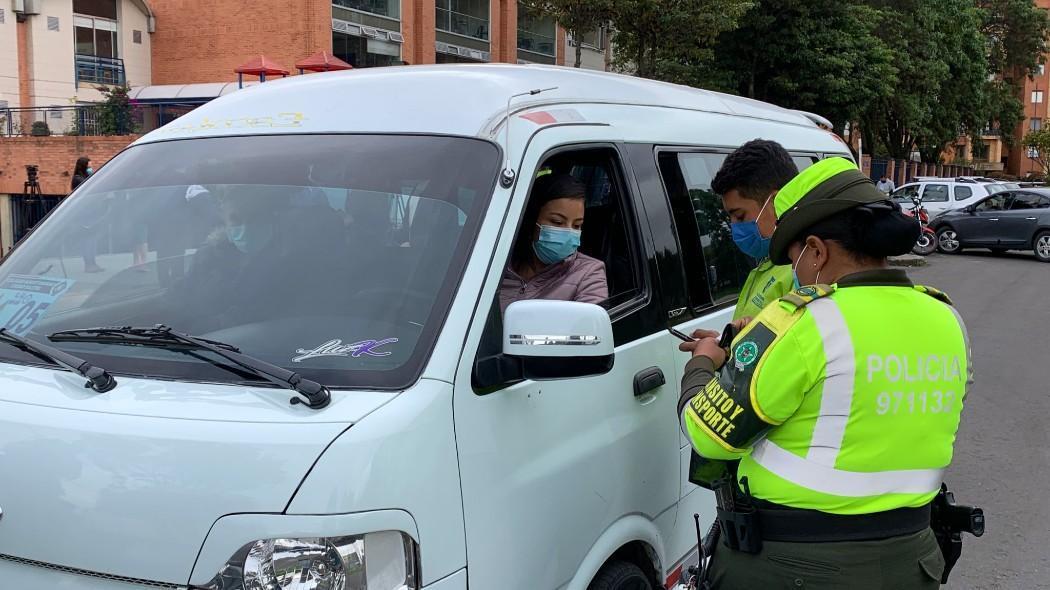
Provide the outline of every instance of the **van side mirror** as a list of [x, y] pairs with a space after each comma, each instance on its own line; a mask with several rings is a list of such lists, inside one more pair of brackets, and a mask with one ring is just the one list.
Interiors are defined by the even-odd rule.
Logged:
[[550, 300], [529, 300], [512, 303], [506, 310], [503, 320], [503, 355], [520, 360], [524, 379], [546, 380], [590, 376], [607, 373], [613, 368], [615, 352], [612, 324], [607, 311], [598, 305], [574, 302]]

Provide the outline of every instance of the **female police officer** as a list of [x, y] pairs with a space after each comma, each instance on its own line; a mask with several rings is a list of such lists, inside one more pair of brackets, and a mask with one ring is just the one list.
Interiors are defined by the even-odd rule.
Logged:
[[[774, 198], [778, 224], [770, 244], [773, 263], [790, 264], [801, 287], [765, 308], [733, 341], [728, 359], [713, 337], [682, 345], [694, 355], [686, 369], [679, 408], [682, 424], [698, 454], [709, 459], [738, 460], [737, 497], [756, 508], [760, 543], [733, 549], [722, 543], [714, 553], [709, 578], [714, 588], [797, 588], [906, 589], [937, 588], [945, 565], [930, 526], [930, 504], [939, 490], [944, 469], [949, 465], [971, 366], [964, 324], [943, 293], [912, 283], [904, 272], [887, 268], [887, 257], [909, 251], [919, 229], [848, 160], [834, 157], [811, 166], [786, 185]], [[721, 519], [724, 531], [738, 525]], [[740, 529], [727, 536], [732, 541], [746, 530]]]

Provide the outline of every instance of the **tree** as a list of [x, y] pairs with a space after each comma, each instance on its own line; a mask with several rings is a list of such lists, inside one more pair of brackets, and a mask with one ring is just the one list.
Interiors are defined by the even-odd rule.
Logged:
[[580, 68], [582, 63], [582, 38], [602, 26], [612, 18], [612, 0], [522, 0], [521, 5], [534, 14], [551, 17], [568, 32], [575, 44], [575, 58], [574, 67]]
[[98, 124], [99, 132], [104, 135], [125, 135], [133, 132], [132, 110], [133, 106], [129, 97], [130, 88], [123, 86], [116, 86], [112, 87], [97, 87], [104, 99], [98, 108]]
[[1028, 155], [1041, 169], [1044, 177], [1050, 177], [1050, 129], [1042, 129], [1029, 132], [1024, 138], [1024, 145], [1028, 150]]
[[1031, 0], [978, 0], [975, 5], [981, 10], [982, 18], [981, 30], [988, 42], [988, 61], [990, 71], [1008, 76], [1034, 74], [1038, 65], [1048, 50], [1047, 40], [1050, 27], [1050, 18], [1045, 10], [1038, 8]]
[[752, 5], [752, 0], [613, 0], [613, 25], [616, 32], [616, 65], [622, 69], [633, 69], [638, 76], [678, 82], [688, 82], [688, 73], [708, 62], [712, 53], [712, 47], [722, 32], [734, 29], [739, 19]]
[[837, 132], [841, 133], [847, 122], [853, 120], [873, 102], [890, 96], [897, 81], [892, 52], [874, 33], [880, 18], [878, 11], [862, 4], [829, 0], [759, 0], [740, 20], [740, 28], [722, 34], [714, 51], [713, 64], [696, 69], [698, 85], [723, 90], [787, 107], [819, 113], [831, 120]]

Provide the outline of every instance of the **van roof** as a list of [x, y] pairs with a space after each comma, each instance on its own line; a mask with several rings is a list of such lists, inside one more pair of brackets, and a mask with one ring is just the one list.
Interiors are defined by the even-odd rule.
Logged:
[[139, 142], [185, 137], [291, 132], [308, 133], [337, 132], [423, 133], [491, 137], [503, 122], [510, 95], [537, 89], [557, 87], [534, 96], [519, 97], [513, 104], [515, 112], [526, 107], [573, 104], [612, 104], [656, 106], [748, 117], [814, 128], [815, 124], [804, 114], [750, 99], [624, 75], [553, 66], [494, 64], [462, 65], [398, 66], [296, 76], [260, 84], [219, 98], [188, 113], [168, 125], [143, 137]]

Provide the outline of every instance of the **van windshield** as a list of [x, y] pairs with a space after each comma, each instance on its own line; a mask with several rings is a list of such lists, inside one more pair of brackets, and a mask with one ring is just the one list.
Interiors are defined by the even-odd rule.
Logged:
[[[59, 347], [117, 373], [212, 382], [243, 382], [255, 379], [208, 357], [205, 351], [136, 346], [106, 342], [50, 342], [47, 336], [59, 330], [164, 324], [175, 330], [230, 344], [249, 354], [333, 387], [403, 388], [415, 380], [432, 347], [462, 273], [496, 178], [499, 154], [494, 144], [469, 138], [366, 135], [282, 135], [181, 140], [137, 145], [117, 156], [66, 200], [0, 265], [0, 328]], [[0, 347], [0, 361], [40, 364], [39, 359], [8, 346]]]

